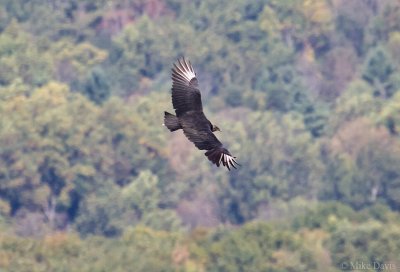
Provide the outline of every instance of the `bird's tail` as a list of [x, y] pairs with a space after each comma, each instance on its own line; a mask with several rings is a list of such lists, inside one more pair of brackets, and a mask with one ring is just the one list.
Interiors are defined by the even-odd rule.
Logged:
[[174, 115], [167, 112], [163, 112], [165, 113], [164, 118], [164, 124], [171, 132], [182, 128], [177, 117]]

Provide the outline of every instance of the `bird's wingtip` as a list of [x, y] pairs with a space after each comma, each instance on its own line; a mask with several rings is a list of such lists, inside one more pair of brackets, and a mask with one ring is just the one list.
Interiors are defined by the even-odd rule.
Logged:
[[232, 167], [236, 169], [238, 168], [235, 166], [240, 166], [240, 164], [236, 162], [236, 157], [232, 156], [229, 152], [229, 151], [224, 148], [215, 148], [206, 152], [205, 154], [212, 163], [219, 167], [221, 164], [226, 167], [227, 167], [229, 171], [230, 171]]
[[193, 68], [190, 63], [191, 62], [187, 62], [184, 56], [182, 56], [173, 64], [172, 73], [172, 78], [177, 77], [177, 81], [180, 78], [188, 82], [189, 82], [194, 78], [196, 78], [196, 73], [195, 73]]

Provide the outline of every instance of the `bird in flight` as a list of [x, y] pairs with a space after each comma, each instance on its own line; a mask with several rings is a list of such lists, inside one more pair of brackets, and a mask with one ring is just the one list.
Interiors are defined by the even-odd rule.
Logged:
[[197, 78], [191, 63], [182, 58], [177, 61], [172, 69], [172, 103], [176, 115], [164, 111], [164, 125], [172, 132], [181, 129], [187, 138], [200, 150], [208, 150], [205, 154], [210, 161], [218, 166], [222, 165], [227, 167], [229, 171], [234, 165], [239, 165], [231, 154], [216, 137], [213, 132], [221, 130], [218, 127], [212, 124], [206, 117], [203, 111], [201, 98], [201, 94], [198, 88], [199, 87]]

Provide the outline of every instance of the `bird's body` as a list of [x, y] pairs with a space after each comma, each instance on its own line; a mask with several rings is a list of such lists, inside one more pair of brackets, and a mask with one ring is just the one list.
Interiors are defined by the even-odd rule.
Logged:
[[214, 125], [208, 120], [203, 111], [201, 98], [201, 94], [198, 88], [198, 81], [193, 68], [190, 63], [183, 58], [177, 62], [172, 70], [172, 78], [173, 82], [172, 89], [172, 102], [176, 115], [166, 112], [164, 116], [164, 124], [171, 132], [181, 129], [189, 140], [194, 143], [197, 148], [201, 150], [208, 150], [205, 154], [209, 160], [218, 166], [221, 164], [230, 170], [231, 166], [235, 168], [236, 163], [235, 159], [216, 137], [213, 132], [220, 131], [218, 127]]

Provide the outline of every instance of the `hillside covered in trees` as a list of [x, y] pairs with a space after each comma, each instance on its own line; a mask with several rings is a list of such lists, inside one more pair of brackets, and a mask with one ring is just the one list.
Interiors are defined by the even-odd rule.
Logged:
[[[367, 264], [367, 271], [400, 270], [400, 4], [397, 0], [224, 0], [220, 1], [206, 0], [0, 0], [0, 271], [269, 271], [274, 272], [351, 270]], [[223, 130], [216, 135], [237, 156], [241, 167], [231, 172], [213, 166], [180, 132], [171, 134], [162, 124], [164, 110], [172, 111], [170, 69], [173, 62], [182, 55], [190, 59], [198, 75], [206, 115]]]

